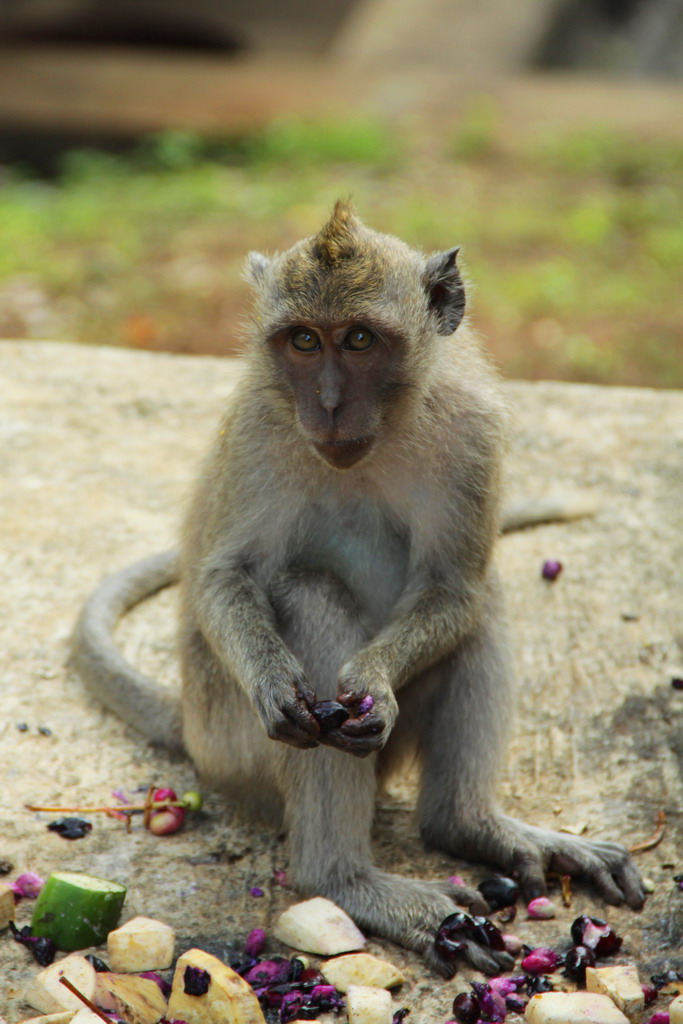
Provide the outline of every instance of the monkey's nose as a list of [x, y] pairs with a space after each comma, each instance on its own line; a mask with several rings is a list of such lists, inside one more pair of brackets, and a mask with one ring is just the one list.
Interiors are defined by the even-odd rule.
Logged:
[[341, 390], [335, 386], [325, 387], [324, 385], [317, 391], [319, 398], [319, 403], [323, 410], [327, 413], [328, 421], [331, 426], [335, 425], [338, 413], [342, 403], [342, 397]]

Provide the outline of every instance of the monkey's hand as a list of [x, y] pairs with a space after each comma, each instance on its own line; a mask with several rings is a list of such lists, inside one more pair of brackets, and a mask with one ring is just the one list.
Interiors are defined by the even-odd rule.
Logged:
[[301, 673], [291, 673], [275, 679], [271, 677], [257, 688], [253, 698], [256, 709], [263, 723], [266, 732], [271, 739], [278, 740], [295, 747], [304, 749], [316, 747], [320, 738], [320, 727], [311, 710], [316, 700], [315, 695], [306, 682]]
[[350, 717], [337, 728], [320, 737], [320, 742], [360, 757], [364, 757], [382, 748], [387, 740], [398, 714], [398, 703], [389, 685], [379, 682], [375, 677], [371, 682], [359, 673], [351, 671], [343, 674], [339, 682], [339, 691], [337, 699], [350, 713]]

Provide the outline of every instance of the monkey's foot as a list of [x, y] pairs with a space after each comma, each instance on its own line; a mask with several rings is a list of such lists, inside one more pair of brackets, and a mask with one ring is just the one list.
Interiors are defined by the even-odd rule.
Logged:
[[530, 826], [512, 819], [504, 818], [502, 822], [511, 824], [522, 840], [512, 855], [512, 866], [528, 899], [545, 892], [545, 874], [551, 872], [586, 877], [594, 883], [608, 903], [617, 905], [624, 902], [634, 910], [641, 909], [645, 899], [641, 875], [625, 847], [618, 843], [578, 837]]
[[445, 833], [443, 826], [423, 828], [424, 839], [432, 846], [456, 855], [493, 864], [517, 878], [527, 901], [546, 892], [546, 875], [551, 872], [585, 877], [595, 884], [607, 902], [613, 904], [625, 903], [634, 910], [641, 909], [645, 899], [641, 876], [626, 848], [619, 843], [587, 839], [534, 827], [505, 815], [478, 822], [477, 830], [462, 834], [454, 830]]
[[440, 954], [435, 946], [436, 934], [443, 920], [454, 912], [454, 902], [478, 913], [487, 912], [488, 906], [478, 891], [444, 882], [419, 880], [373, 871], [370, 875], [339, 886], [334, 886], [323, 893], [345, 909], [360, 927], [373, 934], [386, 938], [423, 955], [430, 967], [445, 977], [452, 977], [456, 970], [458, 961], [464, 961], [491, 976], [513, 968], [514, 960], [507, 952], [495, 950], [470, 940], [462, 942], [456, 958], [448, 958]]

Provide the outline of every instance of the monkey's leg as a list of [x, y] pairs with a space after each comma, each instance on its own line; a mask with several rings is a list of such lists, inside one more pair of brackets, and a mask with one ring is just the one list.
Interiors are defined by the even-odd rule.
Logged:
[[423, 715], [419, 743], [424, 770], [419, 806], [420, 827], [425, 840], [434, 847], [476, 861], [485, 861], [517, 876], [528, 900], [544, 892], [547, 871], [589, 876], [607, 901], [615, 904], [625, 901], [635, 910], [643, 904], [644, 896], [639, 873], [623, 845], [572, 836], [528, 825], [498, 812], [494, 805], [494, 791], [499, 757], [503, 749], [511, 711], [510, 686], [512, 670], [502, 629], [493, 583], [479, 628], [461, 646], [457, 653], [410, 686], [405, 703], [416, 702], [415, 691], [418, 684], [423, 694]]
[[[296, 888], [305, 894], [326, 896], [345, 909], [362, 928], [424, 954], [442, 973], [453, 973], [453, 965], [440, 961], [433, 953], [434, 934], [442, 920], [454, 911], [454, 902], [484, 910], [479, 893], [444, 882], [405, 878], [378, 870], [372, 862], [371, 835], [376, 786], [376, 754], [361, 760], [324, 745], [311, 750], [297, 750], [275, 743], [282, 760], [282, 776], [285, 781], [286, 822], [289, 838], [289, 873]], [[320, 696], [334, 697], [339, 668], [366, 640], [363, 617], [349, 592], [330, 574], [298, 573], [285, 579], [272, 596], [283, 637], [303, 667], [312, 686]], [[512, 967], [512, 960], [507, 953], [495, 953], [472, 944], [467, 956], [477, 968], [492, 973]]]

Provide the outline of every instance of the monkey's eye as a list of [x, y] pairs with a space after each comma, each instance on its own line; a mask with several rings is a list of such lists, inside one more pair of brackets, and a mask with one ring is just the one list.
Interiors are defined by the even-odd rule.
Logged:
[[363, 328], [353, 328], [345, 337], [342, 347], [354, 351], [365, 351], [373, 346], [376, 340], [374, 333], [367, 329]]
[[290, 335], [290, 341], [293, 347], [302, 352], [312, 352], [320, 349], [320, 340], [318, 336], [315, 332], [305, 329], [297, 329]]

